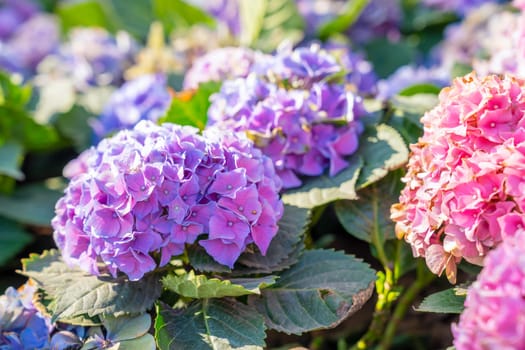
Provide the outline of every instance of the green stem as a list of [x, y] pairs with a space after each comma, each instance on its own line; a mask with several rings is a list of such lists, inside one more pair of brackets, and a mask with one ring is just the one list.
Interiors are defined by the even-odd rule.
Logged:
[[377, 348], [377, 350], [386, 350], [390, 347], [398, 326], [404, 317], [408, 309], [419, 294], [435, 277], [435, 275], [429, 273], [426, 269], [425, 264], [418, 260], [416, 281], [412, 284], [400, 298], [387, 325], [380, 344]]

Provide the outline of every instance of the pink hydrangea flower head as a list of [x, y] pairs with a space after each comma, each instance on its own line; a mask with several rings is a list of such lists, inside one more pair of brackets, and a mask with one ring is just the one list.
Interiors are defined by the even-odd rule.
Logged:
[[[283, 205], [278, 195], [282, 184], [276, 175], [272, 162], [243, 135], [221, 132], [213, 128], [200, 135], [197, 129], [166, 123], [159, 127], [150, 121], [142, 120], [133, 129], [121, 131], [84, 152], [65, 169], [65, 175], [71, 178], [63, 196], [56, 205], [56, 215], [52, 222], [55, 240], [66, 262], [77, 265], [93, 274], [97, 274], [104, 270], [115, 276], [120, 270], [132, 280], [138, 280], [146, 273], [169, 262], [172, 257], [183, 253], [186, 244], [199, 243], [218, 262], [231, 267], [249, 244], [254, 243], [264, 255], [270, 242], [277, 232], [277, 221], [282, 217]], [[271, 211], [263, 216], [263, 208]]]
[[412, 146], [407, 172], [403, 179], [406, 184], [400, 195], [399, 203], [392, 205], [391, 216], [396, 223], [396, 234], [411, 244], [414, 256], [425, 257], [428, 266], [436, 275], [445, 271], [451, 283], [455, 281], [456, 266], [463, 258], [472, 263], [482, 265], [484, 256], [506, 238], [512, 237], [525, 209], [525, 166], [525, 81], [509, 75], [479, 78], [473, 73], [455, 80], [451, 87], [444, 88], [439, 95], [439, 104], [423, 116], [424, 135]]
[[524, 286], [525, 274], [525, 248], [523, 232], [520, 239], [505, 241], [487, 255], [484, 267], [477, 279], [469, 288], [465, 302], [465, 309], [461, 315], [458, 323], [451, 326], [454, 337], [454, 345], [457, 350], [525, 349], [525, 290]]

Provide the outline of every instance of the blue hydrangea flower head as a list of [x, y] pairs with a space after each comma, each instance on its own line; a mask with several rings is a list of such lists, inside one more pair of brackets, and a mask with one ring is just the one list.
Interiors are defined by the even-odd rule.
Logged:
[[32, 300], [36, 287], [29, 283], [27, 283], [17, 290], [12, 287], [7, 288], [4, 295], [0, 295], [0, 349], [27, 350], [49, 349], [49, 335], [52, 329], [49, 318], [42, 315], [33, 305]]

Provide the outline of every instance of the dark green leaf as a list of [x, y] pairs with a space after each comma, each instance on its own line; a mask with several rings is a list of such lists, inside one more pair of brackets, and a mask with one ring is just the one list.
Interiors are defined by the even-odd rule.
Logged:
[[0, 175], [5, 175], [20, 181], [25, 178], [24, 174], [21, 172], [20, 167], [22, 163], [24, 154], [22, 146], [18, 143], [10, 140], [0, 146]]
[[276, 284], [263, 290], [260, 296], [248, 296], [249, 304], [254, 306], [265, 318], [266, 325], [272, 329], [290, 334], [299, 334], [314, 330], [334, 327], [362, 307], [372, 294], [376, 277], [374, 271], [366, 264], [352, 256], [329, 250], [312, 250], [304, 253], [298, 263], [283, 273]]
[[384, 243], [384, 240], [394, 238], [394, 224], [390, 218], [390, 206], [398, 201], [399, 185], [399, 177], [391, 176], [386, 176], [388, 177], [358, 192], [359, 200], [343, 201], [336, 202], [334, 207], [337, 217], [347, 232], [364, 241], [371, 242], [371, 235], [375, 230], [381, 239], [380, 244]]
[[102, 27], [112, 32], [116, 29], [113, 23], [113, 19], [108, 14], [101, 2], [94, 0], [84, 0], [86, 1], [65, 2], [61, 2], [57, 8], [56, 12], [60, 18], [63, 30], [66, 32], [75, 27], [89, 27], [91, 26]]
[[262, 349], [265, 345], [265, 328], [263, 318], [250, 307], [232, 299], [205, 299], [191, 304], [188, 308], [181, 310], [175, 310], [162, 303], [157, 304], [157, 318], [155, 322], [155, 337], [160, 350], [190, 349], [195, 350], [222, 349], [234, 349], [251, 350]]
[[57, 128], [60, 133], [71, 140], [78, 152], [82, 151], [89, 147], [92, 143], [93, 137], [93, 132], [88, 122], [94, 115], [90, 113], [82, 106], [74, 105], [68, 112], [59, 114], [56, 119], [55, 123]]
[[246, 275], [260, 273], [270, 273], [283, 270], [296, 262], [304, 247], [303, 241], [305, 233], [309, 226], [311, 212], [306, 209], [288, 205], [285, 205], [284, 215], [278, 223], [279, 229], [277, 234], [272, 240], [265, 256], [261, 255], [260, 252], [246, 252], [241, 255], [234, 269], [234, 273], [238, 275]]
[[188, 125], [196, 127], [202, 130], [205, 128], [207, 121], [207, 113], [210, 103], [209, 99], [212, 94], [219, 91], [221, 83], [219, 82], [209, 82], [200, 84], [196, 92], [187, 99], [186, 97], [174, 97], [171, 105], [165, 116], [164, 116], [159, 119], [159, 123], [169, 122], [181, 125]]
[[123, 277], [113, 278], [107, 275], [97, 276], [90, 275], [77, 267], [70, 267], [62, 261], [60, 254], [57, 250], [45, 251], [42, 255], [33, 254], [27, 259], [23, 259], [23, 269], [22, 274], [34, 280], [43, 292], [44, 303], [52, 316], [52, 320], [71, 320], [84, 315], [91, 317], [102, 315], [110, 315], [117, 316], [142, 313], [150, 308], [161, 293], [161, 285], [158, 274], [148, 274], [138, 281], [130, 281]]
[[62, 195], [60, 191], [50, 189], [41, 183], [34, 183], [17, 187], [14, 193], [10, 196], [0, 195], [0, 214], [11, 219], [24, 223], [45, 226], [49, 226], [51, 220], [54, 216], [54, 210], [55, 204]]
[[357, 199], [356, 189], [356, 185], [360, 171], [363, 165], [363, 159], [359, 156], [353, 156], [348, 160], [350, 165], [336, 175], [331, 177], [326, 174], [315, 177], [303, 178], [303, 186], [288, 190], [283, 193], [282, 199], [284, 203], [303, 208], [315, 208], [331, 202], [342, 199]]
[[357, 154], [364, 160], [364, 164], [360, 171], [356, 186], [359, 190], [379, 180], [388, 174], [388, 172], [401, 167], [407, 162], [409, 153], [408, 149], [401, 135], [393, 128], [385, 124], [380, 124], [373, 128], [369, 127], [366, 129], [360, 140], [360, 145]]
[[447, 290], [439, 292], [433, 294], [428, 296], [424, 299], [416, 310], [422, 312], [445, 313], [449, 313], [460, 314], [464, 308], [464, 304], [466, 296], [466, 291], [462, 288], [452, 288]]
[[207, 272], [226, 273], [230, 273], [231, 271], [228, 267], [217, 262], [199, 245], [192, 245], [187, 248], [187, 252], [190, 264], [196, 271]]
[[372, 62], [376, 74], [381, 78], [385, 78], [392, 74], [399, 67], [413, 62], [416, 56], [417, 52], [415, 44], [406, 40], [401, 40], [394, 42], [392, 42], [386, 38], [381, 38], [372, 40], [366, 44], [365, 48], [368, 60]]
[[229, 296], [233, 297], [238, 296], [252, 294], [260, 294], [260, 289], [275, 283], [275, 276], [267, 276], [262, 278], [258, 278], [229, 280], [223, 280], [216, 278], [209, 278], [204, 275], [195, 275], [194, 270], [180, 275], [169, 275], [161, 279], [164, 287], [182, 296], [186, 297], [199, 299], [208, 298], [219, 298]]
[[0, 265], [3, 265], [19, 253], [26, 245], [32, 241], [32, 236], [24, 230], [22, 226], [21, 226], [15, 222], [8, 220], [4, 218], [0, 217]]

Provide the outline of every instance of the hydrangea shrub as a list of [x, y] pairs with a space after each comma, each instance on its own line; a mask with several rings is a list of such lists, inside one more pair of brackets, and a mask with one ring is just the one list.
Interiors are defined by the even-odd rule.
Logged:
[[525, 80], [509, 75], [480, 78], [473, 74], [455, 79], [451, 87], [443, 89], [439, 96], [439, 104], [421, 118], [425, 133], [416, 144], [411, 145], [411, 154], [407, 172], [403, 179], [405, 185], [398, 203], [392, 207], [392, 218], [396, 223], [396, 234], [411, 245], [414, 256], [424, 257], [429, 268], [437, 275], [445, 271], [450, 281], [455, 282], [456, 266], [462, 259], [481, 265], [486, 254], [503, 240], [513, 236], [525, 218], [523, 214], [525, 203], [522, 189], [523, 183], [523, 130], [525, 103], [522, 98], [525, 88]]
[[216, 262], [232, 267], [241, 253], [253, 242], [264, 255], [277, 231], [277, 223], [284, 210], [278, 194], [281, 184], [275, 173], [272, 163], [246, 138], [212, 129], [208, 130], [201, 136], [195, 128], [166, 124], [158, 127], [150, 121], [141, 121], [131, 130], [124, 130], [82, 153], [65, 171], [71, 181], [56, 206], [56, 216], [52, 222], [55, 231], [54, 238], [66, 262], [78, 265], [93, 274], [101, 273], [99, 263], [114, 276], [123, 271], [131, 280], [139, 280], [144, 274], [168, 263], [172, 257], [183, 253], [186, 244], [194, 244], [203, 233], [208, 235], [204, 238], [197, 241]]

